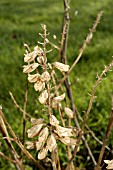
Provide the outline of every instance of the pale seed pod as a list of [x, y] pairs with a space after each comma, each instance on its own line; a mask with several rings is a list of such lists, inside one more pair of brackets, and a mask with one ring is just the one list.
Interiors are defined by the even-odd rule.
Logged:
[[105, 163], [109, 165], [105, 168], [109, 169], [113, 169], [113, 160], [104, 160]]
[[48, 98], [48, 94], [47, 90], [44, 90], [40, 95], [38, 99], [40, 100], [38, 101], [42, 104], [45, 104]]
[[53, 134], [51, 134], [48, 138], [46, 147], [51, 153], [57, 146], [56, 140]]
[[54, 126], [57, 126], [59, 123], [58, 119], [53, 115], [50, 115], [50, 124]]
[[45, 82], [43, 82], [40, 80], [39, 80], [34, 84], [34, 88], [35, 90], [40, 92], [41, 91], [45, 88]]
[[50, 74], [46, 71], [42, 73], [41, 78], [42, 81], [49, 81], [50, 79]]
[[37, 56], [37, 60], [39, 64], [43, 64], [44, 62], [44, 57], [43, 56], [39, 56], [38, 58]]
[[65, 93], [61, 95], [54, 98], [53, 99], [54, 102], [62, 102], [60, 101], [64, 100], [65, 96]]
[[24, 65], [23, 68], [23, 73], [29, 73], [34, 71], [39, 65], [38, 63], [32, 63], [34, 64]]
[[24, 61], [24, 62], [28, 62], [28, 63], [32, 61], [36, 58], [37, 54], [37, 52], [36, 51], [32, 51], [32, 52], [25, 54]]
[[38, 74], [34, 74], [32, 75], [28, 74], [28, 81], [31, 83], [36, 83], [34, 82], [38, 81], [39, 77], [40, 79], [40, 74], [36, 73]]
[[38, 135], [43, 125], [44, 124], [38, 124], [40, 125], [35, 125], [29, 129], [27, 131], [29, 139], [30, 138], [32, 138]]
[[31, 118], [31, 120], [32, 126], [42, 124], [44, 123], [44, 119], [42, 118], [37, 119], [35, 118]]
[[74, 131], [72, 129], [63, 127], [59, 125], [56, 126], [56, 131], [57, 133], [60, 137], [73, 136], [72, 132]]
[[34, 149], [35, 147], [34, 142], [27, 141], [26, 143], [27, 147], [25, 148], [30, 149]]
[[77, 141], [78, 140], [73, 138], [67, 137], [62, 137], [64, 138], [59, 138], [61, 142], [65, 144], [66, 145], [71, 146], [75, 146]]
[[44, 145], [47, 139], [49, 132], [48, 128], [46, 127], [43, 129], [42, 130], [39, 135], [38, 142], [36, 142], [36, 146], [37, 150], [40, 150]]
[[48, 151], [47, 148], [43, 147], [38, 154], [38, 159], [40, 160], [44, 159], [47, 155]]
[[69, 65], [64, 64], [59, 62], [54, 62], [54, 64], [53, 62], [54, 66], [62, 72], [68, 72], [69, 68]]
[[66, 107], [65, 106], [64, 110], [67, 115], [69, 118], [73, 118], [74, 117], [74, 113], [70, 108]]
[[38, 45], [34, 47], [34, 49], [37, 53], [38, 56], [42, 56], [44, 52], [42, 48], [41, 49]]

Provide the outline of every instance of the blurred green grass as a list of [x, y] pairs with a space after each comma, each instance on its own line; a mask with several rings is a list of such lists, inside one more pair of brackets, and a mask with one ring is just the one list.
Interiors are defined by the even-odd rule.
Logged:
[[[60, 0], [1, 0], [0, 3], [0, 104], [2, 104], [3, 110], [8, 120], [16, 131], [18, 133], [21, 135], [21, 126], [19, 126], [22, 121], [22, 115], [19, 111], [15, 109], [9, 95], [9, 91], [11, 91], [15, 97], [18, 103], [23, 107], [24, 94], [26, 86], [26, 75], [22, 74], [23, 56], [25, 50], [22, 43], [28, 43], [32, 47], [36, 45], [38, 40], [40, 41], [40, 37], [37, 33], [42, 32], [40, 24], [43, 23], [47, 25], [47, 28], [50, 33], [49, 39], [55, 42], [52, 36], [55, 34], [60, 41], [61, 33], [63, 14], [63, 2]], [[89, 99], [87, 93], [91, 93], [95, 82], [97, 73], [102, 73], [100, 72], [104, 69], [104, 65], [106, 65], [112, 60], [113, 50], [112, 43], [113, 45], [113, 24], [112, 20], [113, 16], [113, 9], [112, 11], [113, 1], [111, 0], [99, 0], [101, 1], [95, 0], [80, 0], [76, 1], [72, 0], [70, 4], [70, 26], [68, 46], [67, 56], [69, 65], [71, 65], [76, 58], [87, 34], [93, 23], [96, 18], [98, 12], [101, 10], [104, 12], [102, 19], [95, 32], [92, 40], [90, 46], [87, 47], [81, 59], [74, 69], [70, 76], [70, 80], [72, 84], [72, 86], [75, 104], [82, 116], [84, 115], [82, 111], [87, 110]], [[112, 72], [107, 74], [107, 79], [102, 82], [98, 88], [96, 94], [97, 98], [94, 102], [90, 117], [88, 124], [100, 138], [104, 136], [109, 114], [111, 107], [111, 98], [113, 90], [112, 91], [113, 86], [111, 81], [113, 80], [112, 76]], [[30, 114], [35, 114], [35, 110], [37, 109], [37, 95], [31, 87], [29, 91], [27, 110]], [[57, 54], [53, 52], [50, 56], [50, 60], [54, 60]], [[113, 138], [113, 134], [109, 141], [110, 145]], [[90, 144], [92, 149], [95, 149], [92, 142]], [[78, 15], [75, 17], [75, 11], [78, 11]], [[98, 145], [96, 143], [94, 146]]]

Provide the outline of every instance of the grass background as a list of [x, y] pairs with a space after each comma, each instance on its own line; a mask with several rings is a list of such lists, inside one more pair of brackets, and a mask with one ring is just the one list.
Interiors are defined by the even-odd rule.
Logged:
[[[26, 75], [22, 74], [23, 56], [25, 50], [22, 43], [28, 43], [32, 48], [36, 45], [38, 40], [40, 41], [40, 36], [37, 34], [42, 31], [40, 26], [42, 22], [47, 25], [47, 28], [50, 33], [49, 38], [52, 42], [57, 43], [53, 38], [54, 33], [56, 35], [58, 40], [60, 40], [61, 34], [62, 23], [63, 15], [63, 4], [62, 0], [1, 0], [0, 3], [0, 104], [2, 104], [4, 114], [9, 122], [15, 130], [17, 134], [22, 135], [22, 128], [20, 125], [22, 121], [22, 113], [15, 109], [9, 95], [9, 91], [11, 91], [15, 97], [18, 103], [23, 107], [24, 93], [26, 86]], [[73, 92], [75, 104], [79, 111], [82, 117], [84, 115], [83, 111], [87, 110], [89, 99], [87, 93], [91, 93], [95, 82], [97, 73], [100, 74], [104, 67], [106, 65], [112, 60], [113, 50], [113, 9], [112, 11], [113, 1], [111, 0], [89, 0], [79, 0], [77, 1], [71, 0], [70, 7], [70, 26], [68, 46], [67, 56], [69, 65], [71, 65], [76, 58], [83, 43], [98, 13], [101, 9], [104, 13], [102, 19], [95, 33], [90, 45], [86, 49], [81, 59], [74, 69], [70, 76]], [[97, 97], [93, 104], [93, 106], [88, 123], [89, 126], [102, 141], [105, 133], [111, 107], [111, 98], [113, 90], [112, 76], [113, 72], [108, 72], [106, 78], [107, 79], [103, 81], [98, 88], [96, 93]], [[29, 91], [27, 110], [30, 114], [37, 115], [37, 111], [41, 115], [37, 109], [37, 93], [34, 93], [32, 86]], [[82, 147], [80, 153], [77, 158], [78, 166], [81, 167], [86, 167], [91, 166], [90, 160], [88, 160], [87, 151], [82, 152]], [[93, 140], [88, 135], [87, 139], [91, 148], [96, 157], [101, 147]], [[6, 165], [2, 158], [0, 158], [0, 168], [7, 169], [14, 169], [10, 163]], [[56, 56], [56, 52], [50, 53], [50, 58], [49, 60], [53, 61]], [[108, 142], [112, 147], [113, 141], [113, 130], [111, 136]], [[2, 151], [6, 152], [8, 148], [3, 148]], [[75, 17], [75, 11], [78, 11], [78, 15]], [[85, 156], [86, 159], [82, 158]], [[29, 169], [28, 167], [25, 169]]]

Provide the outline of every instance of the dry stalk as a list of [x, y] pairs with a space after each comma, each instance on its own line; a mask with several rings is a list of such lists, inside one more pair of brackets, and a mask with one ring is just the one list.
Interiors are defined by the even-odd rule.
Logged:
[[59, 84], [56, 88], [55, 91], [59, 91], [58, 90], [61, 86], [62, 84], [68, 76], [78, 62], [82, 56], [83, 53], [86, 47], [90, 42], [90, 41], [92, 38], [94, 31], [95, 31], [98, 24], [99, 23], [103, 13], [101, 10], [100, 12], [97, 16], [97, 18], [93, 25], [93, 27], [91, 28], [89, 33], [86, 39], [83, 44], [82, 49], [81, 47], [80, 52], [77, 58], [72, 65], [69, 70], [62, 79]]
[[[3, 113], [0, 109], [0, 115], [4, 122], [4, 123], [9, 130], [14, 140], [23, 152], [28, 158], [29, 159], [38, 167], [41, 169], [39, 170], [45, 170], [45, 168], [41, 167], [43, 166], [39, 164], [38, 161], [36, 161], [33, 157], [25, 148], [17, 137], [9, 124], [5, 118]], [[19, 170], [23, 170], [22, 167], [21, 169], [17, 169]], [[15, 151], [14, 154], [16, 153]], [[18, 156], [17, 157], [18, 159]]]
[[[89, 133], [99, 144], [103, 145], [103, 142], [95, 136], [94, 132], [90, 129], [88, 125], [86, 124], [85, 126]], [[83, 122], [83, 120], [79, 113], [77, 113], [78, 117], [80, 120], [81, 121]], [[112, 152], [110, 148], [106, 145], [105, 147], [108, 151]]]
[[[19, 109], [24, 115], [24, 111], [19, 105], [15, 99], [12, 93], [10, 91], [9, 93], [11, 98], [16, 108]], [[31, 118], [30, 114], [26, 113], [26, 115], [30, 118]]]
[[0, 156], [9, 161], [15, 164], [17, 164], [17, 161], [13, 160], [7, 156], [5, 155], [1, 152], [0, 151]]
[[[6, 142], [8, 147], [11, 152], [12, 156], [12, 159], [15, 159], [13, 160], [17, 163], [15, 163], [12, 161], [14, 164], [16, 169], [19, 170], [24, 170], [24, 167], [22, 161], [20, 160], [18, 155], [12, 144], [10, 139], [9, 136], [7, 129], [5, 125], [4, 118], [3, 120], [2, 114], [2, 110], [0, 110], [0, 130], [2, 134], [3, 138], [4, 137], [6, 138], [4, 139]], [[5, 159], [5, 156], [7, 160], [9, 159], [11, 158], [9, 158], [4, 155], [2, 155]]]
[[[70, 16], [69, 15], [69, 2], [66, 1], [68, 0], [64, 0], [64, 9], [65, 13], [64, 16], [64, 20], [63, 24], [66, 28], [65, 29], [64, 39], [65, 38], [63, 42], [63, 46], [61, 54], [62, 60], [63, 63], [66, 64], [67, 64], [66, 54], [67, 46], [68, 39], [69, 27]], [[76, 115], [74, 117], [75, 124], [78, 129], [80, 130], [80, 128], [77, 118], [77, 110], [74, 103], [72, 92], [71, 85], [69, 79], [69, 75], [65, 80], [65, 84], [68, 96], [70, 100], [70, 104], [71, 108]], [[94, 165], [96, 165], [96, 162], [92, 153], [88, 145], [87, 141], [86, 141], [84, 136], [82, 136], [82, 139], [85, 144], [86, 149], [87, 148], [89, 156], [90, 156], [92, 160]], [[71, 153], [71, 151], [69, 151], [69, 146], [68, 149], [68, 153], [70, 152], [69, 156]], [[69, 127], [70, 125], [70, 118], [69, 120]], [[70, 155], [69, 158], [70, 160]]]
[[27, 80], [26, 90], [25, 91], [24, 102], [24, 106], [23, 119], [23, 137], [22, 144], [25, 145], [26, 133], [26, 112], [27, 100], [28, 92], [28, 88], [29, 82]]
[[106, 144], [109, 138], [111, 130], [113, 127], [113, 95], [112, 97], [112, 104], [110, 116], [107, 129], [105, 137], [103, 143], [99, 156], [98, 161], [97, 167], [96, 165], [95, 170], [101, 169], [101, 164], [105, 149]]
[[[52, 151], [51, 154], [51, 160], [53, 161], [51, 161], [53, 169], [53, 170], [57, 170], [57, 164], [58, 166], [58, 170], [62, 169], [60, 167], [60, 163], [59, 159], [60, 161], [58, 153], [58, 147]], [[47, 34], [46, 25], [44, 25], [42, 26], [44, 33], [44, 67], [47, 72], [46, 56], [46, 46], [47, 40], [46, 42], [47, 36]], [[50, 98], [51, 94], [50, 85], [48, 82], [47, 86], [48, 98], [48, 105], [49, 119], [53, 113], [52, 114], [52, 109], [51, 96]], [[51, 135], [52, 133], [52, 125], [51, 127]]]
[[95, 84], [91, 95], [88, 108], [83, 121], [80, 133], [79, 134], [78, 141], [77, 139], [77, 144], [74, 149], [72, 158], [71, 158], [67, 167], [68, 168], [69, 167], [71, 162], [73, 161], [76, 156], [78, 148], [80, 144], [81, 139], [83, 134], [85, 125], [91, 110], [93, 101], [95, 97], [95, 93], [97, 88], [99, 84], [99, 82], [100, 84], [102, 80], [104, 75], [105, 75], [106, 72], [110, 71], [110, 69], [113, 65], [113, 61], [107, 66], [105, 66], [105, 68], [101, 74], [101, 75], [97, 77], [98, 79]]

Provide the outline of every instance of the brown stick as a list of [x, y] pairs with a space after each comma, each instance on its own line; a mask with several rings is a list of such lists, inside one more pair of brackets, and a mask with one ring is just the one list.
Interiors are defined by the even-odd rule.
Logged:
[[15, 164], [17, 164], [17, 161], [13, 160], [7, 156], [5, 155], [1, 152], [0, 151], [0, 156], [1, 156], [5, 159]]
[[104, 154], [106, 144], [109, 138], [111, 130], [113, 127], [113, 95], [112, 97], [112, 106], [109, 120], [107, 129], [104, 141], [103, 142], [103, 143], [100, 153], [98, 160], [98, 163], [96, 167], [95, 166], [95, 170], [101, 169], [100, 165], [101, 166], [102, 159]]
[[[69, 29], [70, 22], [69, 9], [69, 4], [67, 0], [64, 0], [64, 13], [63, 24], [63, 28], [64, 32], [63, 30], [64, 35], [64, 39], [61, 52], [61, 57], [62, 63], [67, 64], [66, 52], [67, 50], [68, 37]], [[65, 147], [67, 148], [67, 152], [68, 158], [69, 160], [72, 156], [70, 146]], [[69, 92], [67, 88], [67, 87], [69, 84], [69, 77], [67, 77], [65, 81], [65, 85], [67, 90], [67, 94]], [[73, 170], [74, 170], [74, 166], [73, 161], [70, 166], [70, 169]], [[70, 118], [68, 118], [68, 126], [70, 126]]]
[[[12, 144], [7, 131], [4, 121], [2, 116], [2, 112], [0, 109], [0, 130], [2, 134], [3, 138], [4, 137], [6, 138], [4, 139], [7, 144], [8, 147], [11, 152], [12, 156], [12, 159], [15, 159], [13, 160], [17, 163], [15, 163], [12, 161], [10, 162], [14, 163], [16, 169], [19, 170], [24, 170], [24, 167], [22, 162], [19, 158], [19, 157]], [[7, 159], [9, 158], [4, 155], [1, 156], [5, 156], [3, 157]]]
[[26, 112], [27, 100], [28, 92], [28, 88], [29, 82], [27, 81], [26, 89], [24, 99], [24, 106], [23, 119], [23, 137], [22, 144], [25, 145], [26, 131]]
[[5, 124], [9, 130], [11, 134], [14, 139], [14, 140], [23, 152], [36, 166], [40, 168], [40, 170], [45, 170], [44, 166], [43, 168], [42, 165], [40, 165], [38, 161], [33, 158], [33, 157], [25, 148], [17, 137], [9, 124], [5, 118], [3, 113], [1, 109], [0, 111], [0, 115], [2, 118]]
[[[64, 26], [62, 27], [67, 26], [65, 27], [65, 31], [63, 45], [61, 53], [62, 61], [64, 64], [68, 64], [67, 63], [66, 53], [67, 49], [68, 36], [69, 30], [69, 24], [70, 20], [69, 13], [69, 5], [66, 0], [64, 0], [64, 11], [65, 9], [64, 20], [63, 24]], [[71, 108], [75, 114], [74, 119], [76, 127], [80, 130], [80, 128], [77, 118], [77, 110], [74, 104], [73, 95], [72, 96], [72, 91], [69, 79], [69, 75], [65, 80], [65, 85], [69, 99], [70, 99], [70, 102]], [[92, 160], [94, 165], [96, 165], [96, 162], [90, 149], [88, 145], [87, 141], [86, 141], [84, 136], [82, 136], [82, 139], [85, 144], [86, 147], [88, 151], [89, 155], [90, 156]], [[68, 149], [68, 154], [69, 152], [69, 147]]]
[[70, 167], [70, 164], [74, 159], [76, 156], [79, 145], [83, 134], [85, 125], [91, 110], [94, 97], [97, 87], [102, 80], [102, 79], [106, 72], [108, 72], [113, 65], [113, 60], [109, 65], [105, 67], [105, 68], [101, 74], [98, 78], [98, 79], [95, 84], [91, 95], [88, 108], [84, 119], [82, 124], [81, 131], [80, 131], [76, 146], [75, 147], [74, 149], [72, 158], [71, 158], [67, 167], [67, 169], [69, 165]]
[[95, 31], [98, 24], [102, 16], [102, 12], [103, 14], [102, 10], [98, 15], [96, 20], [93, 25], [93, 26], [90, 30], [90, 31], [86, 39], [83, 44], [82, 49], [81, 47], [80, 52], [77, 58], [72, 65], [69, 70], [62, 79], [59, 84], [56, 88], [55, 91], [59, 91], [58, 90], [61, 86], [62, 84], [68, 76], [73, 69], [80, 59], [86, 47], [90, 42], [90, 41], [92, 38], [92, 36], [94, 32]]
[[[24, 115], [24, 111], [19, 105], [15, 99], [12, 93], [10, 91], [9, 93], [11, 98], [16, 108], [19, 109]], [[27, 116], [31, 118], [30, 114], [26, 113]]]

